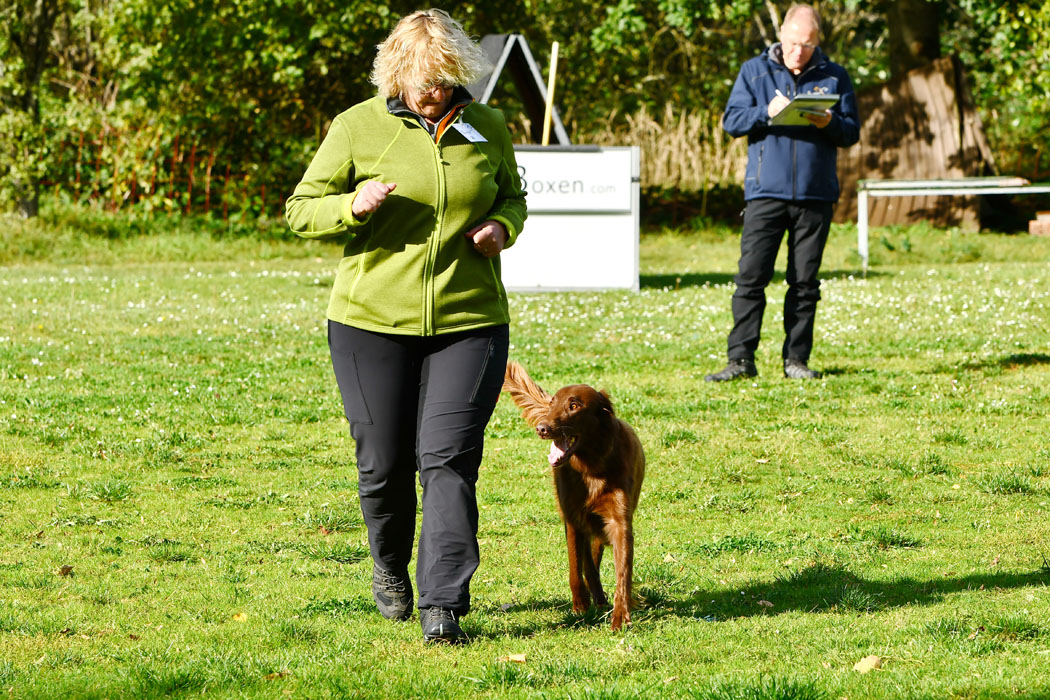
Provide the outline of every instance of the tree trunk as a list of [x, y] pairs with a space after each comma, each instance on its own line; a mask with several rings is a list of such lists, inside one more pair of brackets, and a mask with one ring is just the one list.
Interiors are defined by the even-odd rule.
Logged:
[[23, 218], [29, 218], [36, 217], [39, 212], [39, 189], [36, 183], [23, 183], [22, 186], [18, 186], [18, 214]]
[[940, 43], [939, 24], [942, 0], [889, 0], [884, 4], [889, 32], [889, 53], [891, 77], [899, 77], [911, 70], [928, 64], [940, 56]]
[[[7, 42], [20, 56], [22, 65], [17, 79], [22, 89], [21, 99], [5, 100], [6, 104], [0, 103], [0, 109], [9, 109], [19, 111], [28, 116], [31, 129], [39, 128], [41, 121], [40, 103], [37, 94], [49, 58], [53, 32], [58, 18], [66, 8], [66, 0], [36, 0], [14, 7], [16, 20], [5, 28]], [[39, 184], [35, 175], [30, 175], [14, 182], [14, 193], [19, 214], [27, 218], [37, 216], [39, 209]], [[30, 153], [29, 158], [38, 158], [40, 154]], [[16, 140], [16, 151], [24, 151], [18, 145]]]

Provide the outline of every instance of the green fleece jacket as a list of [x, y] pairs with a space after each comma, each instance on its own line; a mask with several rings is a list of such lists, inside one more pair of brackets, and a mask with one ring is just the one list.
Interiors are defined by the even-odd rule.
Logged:
[[[365, 330], [406, 335], [433, 335], [509, 323], [506, 293], [501, 280], [499, 256], [487, 259], [477, 252], [464, 232], [487, 219], [500, 221], [507, 228], [509, 247], [521, 231], [526, 216], [525, 193], [521, 187], [511, 141], [501, 112], [473, 101], [462, 109], [436, 143], [421, 123], [404, 112], [390, 113], [385, 99], [378, 96], [358, 104], [337, 116], [293, 195], [286, 201], [286, 218], [293, 232], [305, 238], [347, 237], [327, 311], [328, 319]], [[396, 188], [374, 213], [358, 220], [350, 207], [357, 192], [370, 179], [396, 183]]]

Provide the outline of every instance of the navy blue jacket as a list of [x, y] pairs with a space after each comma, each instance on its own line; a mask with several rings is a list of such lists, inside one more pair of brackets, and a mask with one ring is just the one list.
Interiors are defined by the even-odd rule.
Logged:
[[[723, 117], [723, 128], [734, 137], [748, 135], [748, 159], [744, 185], [745, 199], [770, 198], [785, 200], [837, 201], [840, 192], [836, 170], [837, 148], [851, 146], [859, 140], [859, 118], [852, 84], [844, 68], [828, 59], [818, 46], [802, 74], [795, 76], [774, 56], [780, 45], [775, 43], [769, 50], [743, 64], [730, 95]], [[768, 105], [778, 90], [789, 99], [800, 93], [821, 92], [840, 94], [840, 100], [832, 109], [832, 121], [823, 130], [812, 125], [796, 126], [769, 126]]]

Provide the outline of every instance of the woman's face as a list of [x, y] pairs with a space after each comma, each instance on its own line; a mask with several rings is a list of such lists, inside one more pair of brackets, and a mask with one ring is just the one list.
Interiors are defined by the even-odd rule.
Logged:
[[418, 88], [407, 88], [401, 98], [408, 108], [415, 112], [432, 121], [440, 119], [447, 111], [452, 94], [454, 86], [439, 84]]

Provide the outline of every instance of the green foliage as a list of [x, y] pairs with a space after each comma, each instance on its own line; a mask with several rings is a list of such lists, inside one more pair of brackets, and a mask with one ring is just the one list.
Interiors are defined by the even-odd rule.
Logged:
[[10, 0], [0, 7], [0, 208], [17, 207], [23, 215], [35, 216], [37, 208], [38, 183], [46, 171], [50, 145], [46, 130], [50, 123], [50, 111], [41, 107], [41, 83], [49, 77], [53, 58], [48, 50], [50, 37], [56, 21], [66, 10], [67, 3], [58, 1], [42, 3], [23, 0]]
[[1037, 178], [1046, 176], [1050, 163], [1042, 154], [1042, 149], [1031, 150], [1031, 144], [1040, 142], [1050, 128], [1050, 73], [1045, 69], [1050, 62], [1050, 46], [1046, 39], [1050, 34], [1050, 5], [1042, 0], [1024, 0], [1008, 3], [994, 3], [983, 0], [962, 0], [953, 4], [954, 10], [941, 38], [946, 52], [957, 52], [968, 70], [968, 78], [991, 142], [996, 149], [1000, 168], [1005, 172]]
[[[47, 170], [47, 157], [49, 150], [43, 126], [34, 120], [30, 114], [16, 110], [10, 110], [0, 113], [0, 193], [0, 205], [17, 206], [25, 212], [30, 213], [24, 206], [27, 199], [33, 197], [34, 184], [44, 177]], [[0, 84], [0, 90], [5, 90], [4, 86]]]
[[[375, 92], [368, 79], [375, 48], [400, 17], [418, 8], [405, 0], [345, 2], [334, 0], [122, 0], [118, 1], [66, 0], [45, 3], [9, 0], [0, 10], [0, 207], [35, 214], [37, 193], [73, 204], [88, 198], [112, 210], [136, 201], [136, 209], [151, 216], [201, 207], [206, 181], [211, 205], [237, 220], [275, 214], [275, 203], [292, 189], [333, 116]], [[457, 0], [442, 5], [474, 35], [521, 32], [544, 68], [552, 41], [561, 42], [557, 104], [576, 141], [591, 141], [642, 111], [662, 115], [666, 105], [681, 114], [719, 114], [740, 64], [777, 39], [776, 25], [787, 4], [750, 0], [620, 0], [597, 7], [583, 0], [534, 0], [509, 5]], [[1047, 170], [1028, 146], [1050, 128], [1045, 116], [1050, 92], [1049, 6], [1039, 0], [1003, 4], [982, 0], [941, 3], [942, 53], [959, 52], [1003, 170], [1036, 176]], [[823, 48], [850, 71], [858, 88], [879, 83], [888, 76], [887, 37], [891, 32], [881, 0], [823, 3]], [[520, 102], [504, 83], [492, 101], [509, 112], [512, 129], [521, 133]], [[953, 251], [957, 261], [972, 259], [979, 251], [963, 246]], [[228, 169], [237, 186], [217, 185]], [[679, 182], [656, 182], [652, 187], [680, 189]], [[191, 196], [188, 178], [198, 180]]]
[[[724, 104], [738, 66], [755, 52], [751, 45], [755, 36], [750, 22], [754, 11], [764, 12], [764, 4], [756, 0], [737, 0], [727, 3], [704, 0], [664, 0], [655, 3], [624, 0], [603, 7], [603, 12], [595, 13], [593, 4], [578, 0], [541, 0], [535, 4], [529, 23], [517, 30], [525, 34], [538, 57], [545, 61], [551, 40], [562, 42], [559, 76], [558, 103], [565, 119], [575, 124], [577, 138], [604, 128], [610, 118], [633, 113], [644, 105], [653, 113], [660, 113], [667, 102], [684, 111]], [[580, 17], [594, 17], [594, 24], [578, 21]]]

